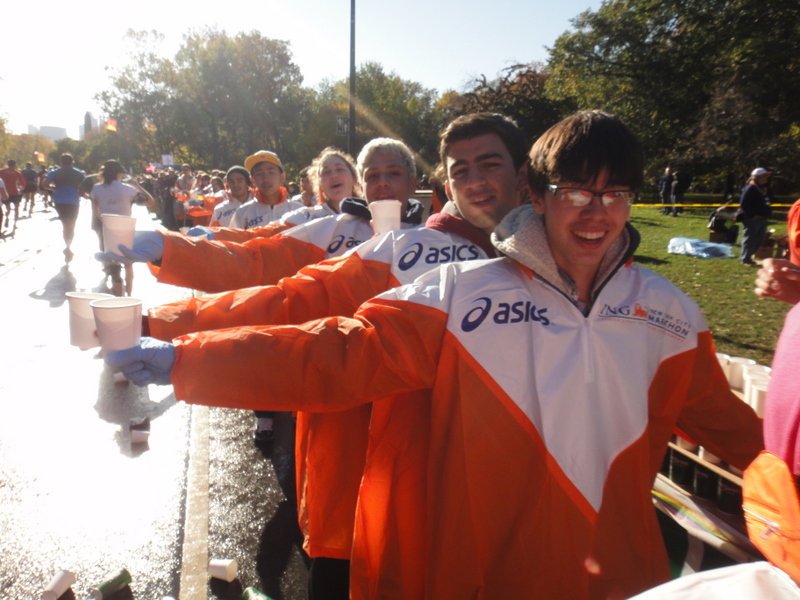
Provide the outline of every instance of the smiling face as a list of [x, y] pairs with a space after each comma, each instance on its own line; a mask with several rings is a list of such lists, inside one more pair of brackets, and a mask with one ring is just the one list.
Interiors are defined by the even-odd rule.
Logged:
[[390, 199], [400, 200], [401, 204], [401, 213], [406, 211], [409, 197], [416, 191], [416, 178], [409, 173], [405, 162], [396, 152], [377, 150], [371, 154], [364, 165], [363, 182], [367, 202]]
[[448, 197], [452, 200], [465, 220], [490, 234], [508, 212], [520, 205], [521, 193], [527, 186], [525, 165], [516, 170], [510, 152], [498, 135], [491, 133], [451, 143], [447, 153], [445, 166], [447, 178], [445, 186]]
[[[568, 200], [559, 198], [550, 191], [545, 191], [543, 197], [537, 194], [533, 195], [533, 204], [536, 211], [544, 216], [545, 228], [549, 245], [556, 264], [575, 281], [580, 292], [588, 293], [604, 256], [612, 244], [620, 235], [630, 215], [630, 207], [624, 203], [605, 207], [600, 198], [595, 196], [586, 207], [575, 207]], [[607, 186], [608, 175], [604, 170], [594, 182], [559, 182], [559, 187], [573, 187], [586, 189], [598, 192], [627, 190], [631, 187], [621, 185]]]
[[226, 178], [231, 195], [238, 200], [243, 201], [248, 197], [249, 191], [247, 180], [243, 174], [235, 171], [228, 174]]
[[320, 186], [323, 196], [335, 206], [338, 207], [339, 202], [346, 197], [353, 196], [353, 191], [355, 183], [355, 178], [349, 166], [343, 158], [333, 155], [325, 159], [320, 170]]

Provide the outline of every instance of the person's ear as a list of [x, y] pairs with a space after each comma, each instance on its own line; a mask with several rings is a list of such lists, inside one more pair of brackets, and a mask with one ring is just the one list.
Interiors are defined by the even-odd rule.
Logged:
[[537, 193], [531, 190], [530, 195], [532, 204], [536, 212], [542, 215], [546, 214], [545, 213], [545, 201], [543, 197]]

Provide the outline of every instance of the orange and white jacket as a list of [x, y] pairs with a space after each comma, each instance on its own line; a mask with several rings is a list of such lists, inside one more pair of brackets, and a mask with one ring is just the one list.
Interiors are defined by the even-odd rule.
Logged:
[[795, 265], [800, 266], [800, 199], [792, 204], [787, 216], [787, 228], [789, 251], [789, 259]]
[[301, 267], [340, 255], [375, 235], [369, 222], [357, 216], [344, 214], [310, 221], [269, 237], [254, 238], [243, 243], [212, 241], [164, 231], [164, 251], [156, 278], [161, 282], [211, 292], [219, 292], [253, 286], [274, 284], [283, 277], [295, 274]]
[[[364, 555], [354, 542], [351, 570], [352, 598], [511, 598], [625, 598], [666, 580], [670, 575], [649, 492], [675, 426], [717, 455], [743, 469], [763, 446], [760, 423], [751, 409], [730, 392], [714, 353], [712, 338], [695, 303], [662, 277], [624, 260], [604, 264], [592, 306], [584, 313], [572, 300], [546, 246], [541, 219], [527, 206], [510, 214], [495, 234], [495, 244], [508, 258], [448, 264], [363, 305], [352, 318], [334, 317], [297, 326], [257, 327], [198, 333], [178, 338], [172, 380], [177, 398], [193, 402], [250, 409], [336, 411], [375, 401], [375, 408], [401, 394], [418, 391], [429, 395], [430, 403], [420, 402], [417, 418], [427, 445], [424, 466], [411, 469], [420, 489], [405, 489], [403, 465], [384, 464], [375, 474], [384, 490], [399, 484], [412, 504], [390, 507], [403, 521], [392, 538], [380, 541], [381, 552]], [[366, 472], [359, 502], [367, 508], [371, 505]], [[628, 226], [621, 242], [632, 247], [635, 230]], [[407, 563], [409, 547], [422, 556]], [[256, 370], [241, 356], [257, 357]], [[387, 424], [398, 441], [403, 436]]]
[[[487, 235], [458, 217], [440, 214], [430, 218], [425, 227], [393, 232], [372, 239], [345, 256], [303, 268], [296, 276], [284, 278], [275, 286], [246, 289], [163, 305], [149, 310], [150, 334], [160, 339], [169, 340], [186, 333], [246, 325], [298, 323], [331, 315], [351, 316], [363, 302], [384, 291], [413, 280], [436, 265], [446, 262], [484, 258], [496, 255]], [[296, 439], [297, 492], [299, 520], [305, 535], [305, 549], [309, 555], [348, 559], [351, 553], [357, 496], [365, 464], [371, 404], [364, 404], [349, 410], [325, 413], [298, 412]]]

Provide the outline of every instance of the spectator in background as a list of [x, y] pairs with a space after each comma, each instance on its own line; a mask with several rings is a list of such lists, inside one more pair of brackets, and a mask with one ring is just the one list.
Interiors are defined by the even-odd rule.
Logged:
[[27, 182], [23, 174], [17, 168], [17, 164], [15, 160], [9, 160], [7, 164], [7, 168], [0, 170], [0, 177], [4, 182], [8, 198], [3, 201], [6, 211], [4, 227], [8, 228], [10, 223], [10, 217], [11, 207], [13, 204], [15, 222], [13, 229], [16, 229], [19, 216], [19, 206], [22, 199], [23, 190], [26, 188]]
[[289, 181], [286, 185], [287, 192], [292, 200], [301, 193], [301, 189], [297, 183], [293, 181]]
[[758, 167], [751, 172], [749, 183], [744, 189], [740, 200], [741, 218], [743, 229], [741, 252], [739, 261], [741, 265], [755, 266], [753, 256], [763, 244], [766, 235], [767, 219], [772, 214], [767, 195], [767, 184], [770, 174], [766, 169]]
[[70, 247], [74, 237], [75, 227], [79, 211], [80, 197], [78, 187], [85, 177], [84, 173], [74, 167], [72, 154], [64, 153], [61, 157], [61, 167], [47, 173], [44, 180], [44, 184], [48, 189], [52, 189], [55, 207], [62, 224], [62, 233], [65, 244], [64, 254], [66, 262], [70, 262], [74, 255]]
[[302, 169], [299, 174], [300, 184], [300, 193], [292, 197], [292, 200], [300, 203], [307, 207], [315, 205], [315, 196], [309, 172], [311, 167], [307, 166]]
[[686, 170], [679, 170], [674, 173], [674, 179], [672, 183], [672, 198], [673, 210], [672, 214], [675, 218], [679, 212], [683, 212], [684, 197], [691, 184], [692, 177]]
[[[676, 216], [675, 209], [672, 198], [672, 187], [674, 180], [672, 173], [671, 167], [667, 166], [665, 171], [659, 182], [659, 191], [661, 198], [662, 204], [665, 205], [662, 209], [662, 214], [668, 214], [672, 211], [673, 216]], [[671, 204], [673, 204], [671, 211], [667, 205]]]

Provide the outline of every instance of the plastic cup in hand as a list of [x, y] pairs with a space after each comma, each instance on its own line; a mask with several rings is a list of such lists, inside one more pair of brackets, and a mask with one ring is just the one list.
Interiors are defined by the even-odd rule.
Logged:
[[142, 322], [142, 301], [138, 299], [113, 297], [97, 300], [91, 302], [100, 345], [103, 356], [112, 351], [126, 349], [138, 345], [141, 336]]
[[69, 306], [70, 340], [70, 344], [84, 350], [99, 346], [99, 341], [96, 334], [96, 329], [93, 311], [90, 305], [90, 301], [106, 298], [114, 298], [109, 294], [84, 292], [66, 292]]
[[372, 217], [373, 228], [376, 234], [380, 235], [400, 228], [400, 218], [401, 202], [397, 200], [380, 200], [369, 203], [369, 206]]
[[117, 246], [122, 245], [132, 249], [134, 242], [136, 218], [122, 215], [106, 214], [101, 214], [104, 246], [105, 252], [110, 252], [122, 257]]
[[212, 577], [226, 581], [230, 583], [236, 579], [237, 575], [238, 566], [236, 561], [232, 559], [214, 559], [209, 562], [208, 573]]
[[48, 584], [42, 593], [41, 600], [56, 600], [62, 596], [76, 581], [75, 575], [71, 572], [67, 570], [59, 570]]

